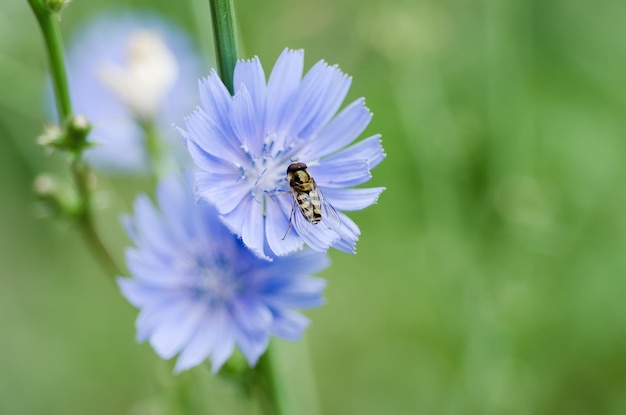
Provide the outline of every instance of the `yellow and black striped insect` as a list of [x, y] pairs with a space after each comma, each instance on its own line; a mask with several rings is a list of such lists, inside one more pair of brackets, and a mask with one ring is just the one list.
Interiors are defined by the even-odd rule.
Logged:
[[[315, 225], [322, 222], [332, 229], [337, 229], [340, 225], [340, 218], [335, 210], [324, 198], [320, 190], [312, 176], [309, 172], [305, 163], [297, 162], [292, 162], [287, 169], [287, 177], [294, 199], [289, 225], [284, 239], [293, 225], [301, 236], [305, 234], [310, 230], [310, 225]], [[295, 210], [297, 205], [300, 213]]]

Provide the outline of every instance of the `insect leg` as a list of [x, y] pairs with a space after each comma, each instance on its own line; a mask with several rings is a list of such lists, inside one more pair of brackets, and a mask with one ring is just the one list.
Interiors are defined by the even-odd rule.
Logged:
[[296, 203], [295, 197], [293, 203], [291, 213], [289, 219], [289, 225], [287, 230], [282, 238], [282, 240], [284, 240], [288, 234], [292, 227], [292, 221], [294, 216]]

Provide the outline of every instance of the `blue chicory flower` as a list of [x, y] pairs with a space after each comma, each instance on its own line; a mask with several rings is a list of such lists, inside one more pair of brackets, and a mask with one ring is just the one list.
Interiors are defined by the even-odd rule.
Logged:
[[[230, 94], [214, 71], [200, 82], [200, 107], [185, 120], [186, 130], [179, 129], [192, 157], [201, 170], [196, 177], [196, 193], [216, 207], [222, 220], [252, 250], [260, 257], [267, 257], [267, 252], [281, 256], [298, 250], [306, 243], [315, 250], [324, 251], [331, 246], [353, 254], [360, 231], [357, 225], [342, 212], [362, 209], [374, 203], [384, 188], [351, 188], [371, 179], [370, 170], [385, 158], [378, 133], [350, 146], [365, 129], [373, 116], [362, 99], [357, 99], [336, 115], [347, 93], [352, 80], [337, 68], [320, 61], [303, 77], [304, 51], [286, 49], [278, 59], [267, 82], [258, 58], [237, 63], [234, 74], [234, 97]], [[294, 161], [305, 163], [327, 202], [338, 212], [340, 226], [310, 225], [304, 233], [290, 225], [294, 215], [300, 214], [286, 178], [287, 167]]]
[[109, 173], [145, 173], [149, 171], [150, 161], [146, 150], [145, 133], [141, 123], [151, 124], [162, 136], [162, 154], [174, 155], [175, 162], [188, 159], [184, 146], [180, 145], [180, 138], [171, 125], [179, 121], [194, 108], [197, 98], [196, 81], [204, 71], [205, 65], [185, 32], [155, 14], [145, 13], [118, 12], [98, 15], [77, 30], [68, 49], [67, 65], [71, 83], [71, 93], [75, 112], [86, 116], [93, 126], [89, 141], [98, 144], [85, 151], [85, 158], [94, 167]]
[[136, 247], [126, 250], [127, 262], [132, 278], [119, 278], [118, 283], [125, 297], [141, 310], [136, 323], [138, 342], [148, 341], [162, 358], [168, 359], [179, 353], [175, 369], [176, 373], [192, 367], [210, 357], [213, 372], [217, 372], [237, 346], [252, 366], [267, 348], [270, 335], [293, 341], [300, 338], [309, 321], [295, 310], [322, 306], [325, 280], [311, 276], [329, 265], [328, 256], [308, 249], [270, 262], [256, 257], [218, 220], [216, 209], [203, 201], [195, 202], [191, 180], [172, 177], [160, 182], [157, 188], [158, 210], [145, 195], [138, 197], [134, 206], [134, 216], [125, 219], [126, 228]]

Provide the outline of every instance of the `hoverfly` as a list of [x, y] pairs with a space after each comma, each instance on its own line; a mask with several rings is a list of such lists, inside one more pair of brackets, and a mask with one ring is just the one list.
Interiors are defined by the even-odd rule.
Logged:
[[[287, 177], [294, 199], [288, 228], [283, 239], [286, 237], [293, 224], [300, 235], [306, 234], [309, 230], [311, 225], [315, 225], [321, 222], [325, 223], [330, 229], [337, 229], [340, 225], [340, 219], [336, 211], [324, 198], [314, 179], [308, 171], [306, 163], [296, 162], [292, 162], [287, 169]], [[296, 204], [298, 206], [299, 214], [296, 210]]]

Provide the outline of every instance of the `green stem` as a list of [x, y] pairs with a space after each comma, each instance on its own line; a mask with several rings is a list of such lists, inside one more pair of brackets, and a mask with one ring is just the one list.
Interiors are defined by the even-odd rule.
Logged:
[[121, 270], [104, 244], [97, 231], [94, 223], [91, 206], [91, 195], [90, 186], [88, 182], [90, 173], [88, 168], [77, 154], [71, 164], [71, 170], [77, 190], [79, 198], [79, 205], [78, 210], [75, 214], [75, 219], [79, 224], [82, 234], [90, 248], [97, 258], [108, 275], [114, 277], [122, 275]]
[[265, 412], [269, 415], [287, 415], [295, 412], [289, 411], [285, 394], [285, 387], [277, 364], [273, 347], [270, 345], [264, 354], [260, 359], [254, 371], [257, 372], [258, 380], [259, 385], [264, 392]]
[[234, 70], [238, 56], [234, 12], [232, 5], [232, 0], [209, 0], [216, 53], [216, 58], [220, 77], [229, 91], [233, 94], [233, 80]]
[[48, 53], [51, 74], [55, 95], [60, 125], [64, 125], [69, 118], [73, 113], [70, 97], [68, 81], [64, 58], [64, 51], [63, 44], [58, 24], [58, 15], [52, 12], [45, 7], [40, 0], [28, 0], [41, 28]]
[[137, 120], [138, 125], [141, 127], [144, 133], [145, 147], [149, 157], [151, 172], [156, 184], [158, 180], [167, 177], [177, 171], [177, 170], [171, 159], [167, 154], [162, 140], [159, 136], [159, 131], [153, 119], [148, 120]]
[[[69, 130], [73, 128], [72, 123], [73, 112], [71, 103], [67, 73], [65, 65], [63, 44], [58, 23], [58, 14], [49, 9], [39, 0], [28, 0], [41, 28], [48, 56], [52, 81], [55, 95], [60, 126], [64, 129], [67, 135]], [[70, 167], [79, 198], [79, 204], [76, 212], [72, 212], [73, 218], [80, 226], [83, 236], [94, 253], [100, 260], [108, 274], [112, 276], [121, 275], [121, 269], [116, 263], [105, 246], [96, 230], [92, 215], [91, 196], [91, 190], [88, 182], [90, 173], [88, 168], [81, 159], [84, 141], [80, 143], [73, 143], [70, 151], [74, 157]], [[81, 134], [81, 140], [86, 140], [86, 134]]]

